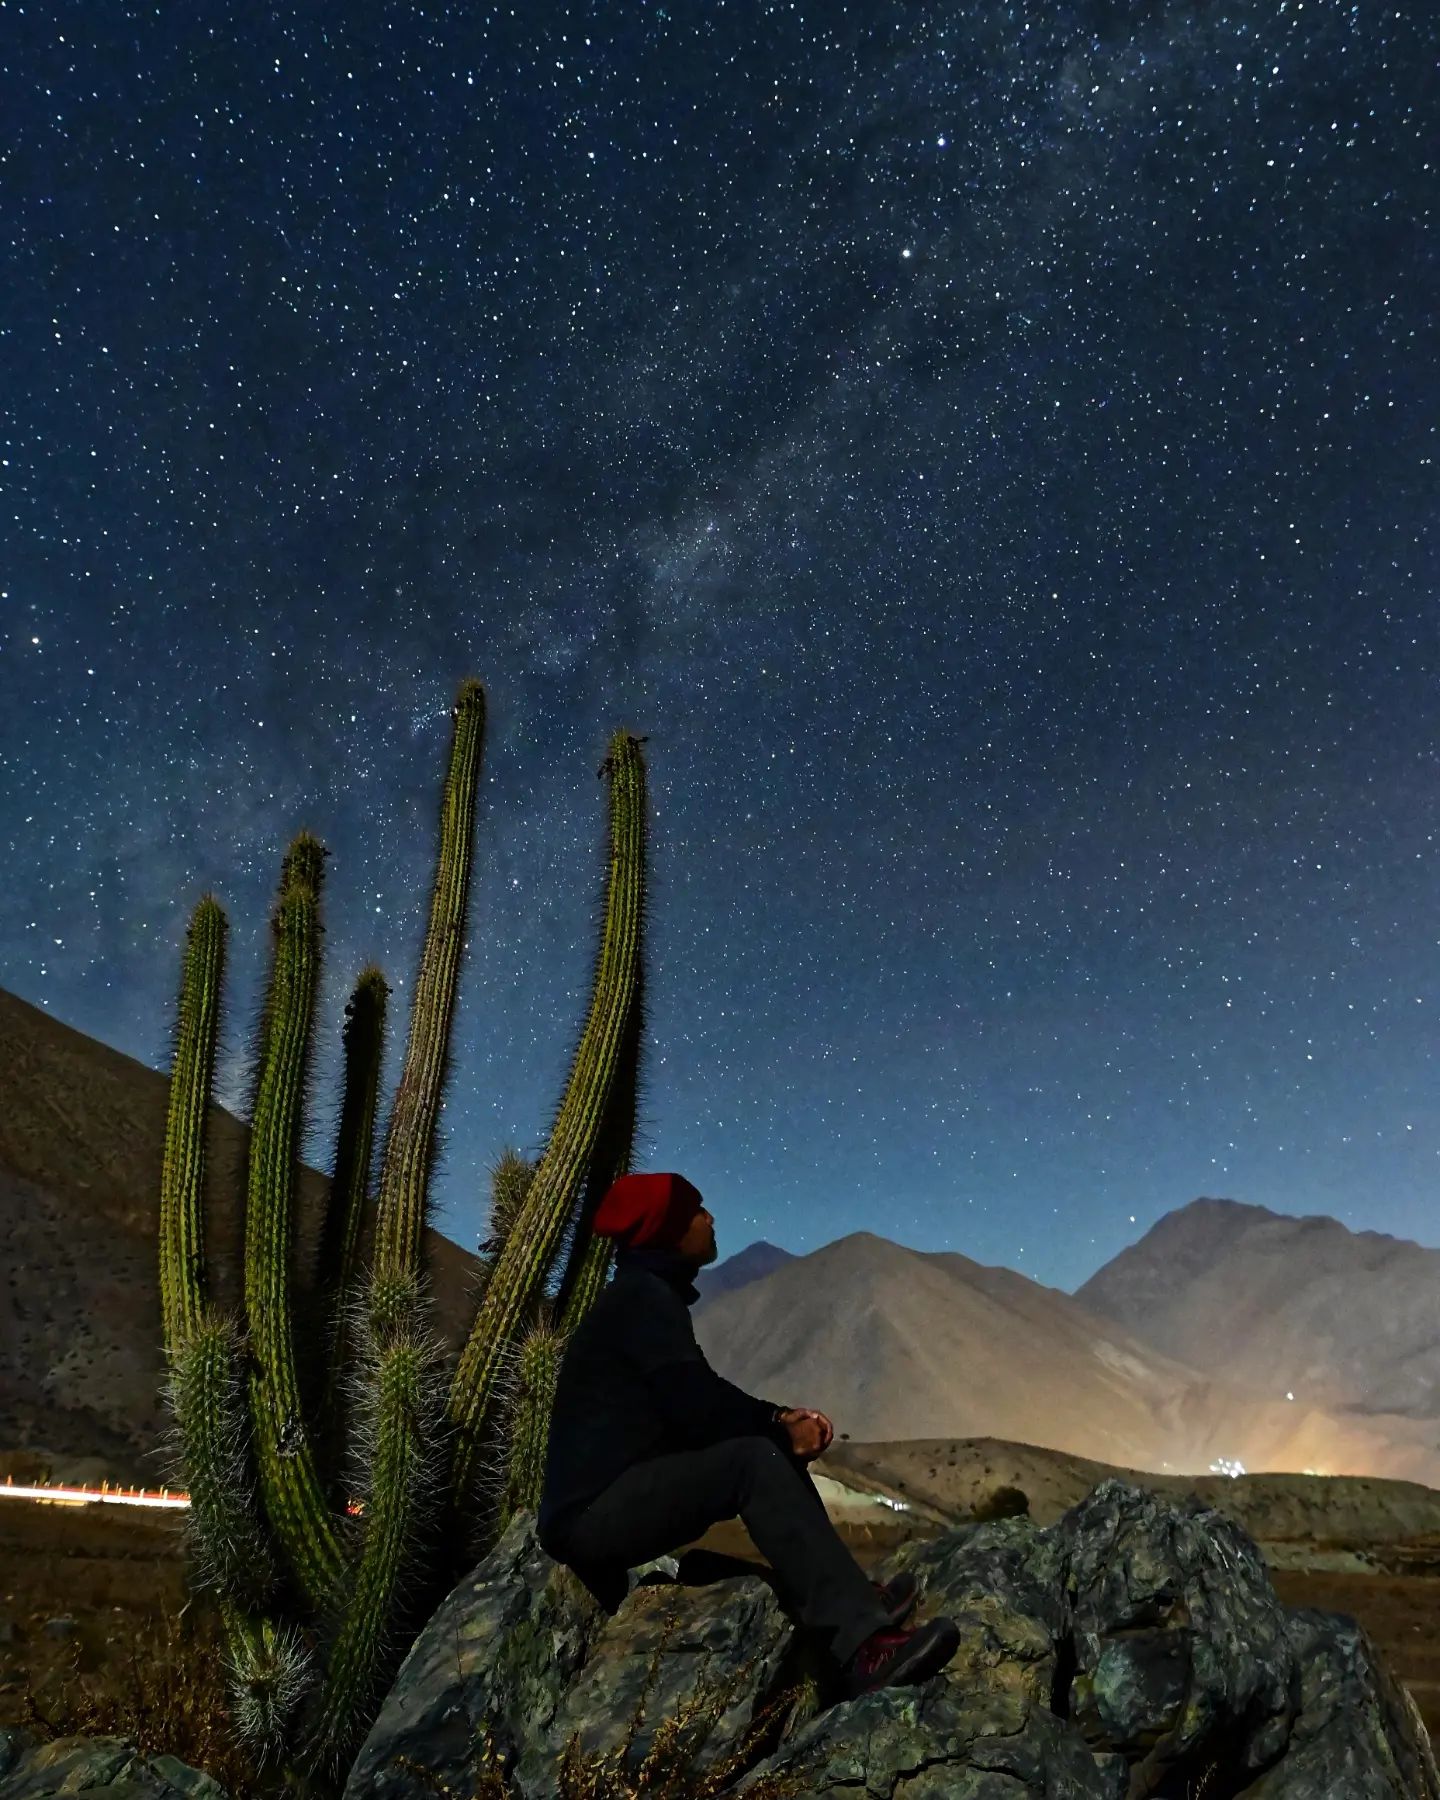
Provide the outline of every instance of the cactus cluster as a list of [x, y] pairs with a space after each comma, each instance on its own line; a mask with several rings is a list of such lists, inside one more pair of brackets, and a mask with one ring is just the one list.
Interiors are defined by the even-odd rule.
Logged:
[[303, 1781], [331, 1783], [351, 1759], [404, 1649], [457, 1571], [442, 1546], [482, 1555], [515, 1510], [537, 1504], [551, 1401], [564, 1342], [605, 1281], [608, 1245], [589, 1229], [599, 1196], [632, 1162], [641, 1071], [647, 798], [640, 737], [617, 730], [599, 774], [608, 780], [608, 861], [590, 1006], [543, 1152], [535, 1163], [508, 1149], [492, 1169], [490, 1229], [480, 1260], [473, 1325], [452, 1369], [431, 1321], [423, 1244], [466, 923], [486, 713], [482, 684], [467, 678], [455, 704], [431, 903], [402, 1068], [372, 1195], [370, 1176], [389, 989], [378, 967], [362, 970], [346, 1008], [343, 1093], [328, 1201], [309, 1288], [297, 1288], [297, 1192], [320, 969], [325, 846], [302, 830], [284, 855], [272, 925], [273, 953], [255, 1057], [245, 1178], [243, 1316], [220, 1305], [208, 1279], [204, 1225], [206, 1139], [224, 982], [227, 917], [212, 894], [201, 896], [189, 923], [174, 1031], [158, 1249], [168, 1393], [199, 1578], [217, 1595], [229, 1640], [234, 1722], [252, 1747]]

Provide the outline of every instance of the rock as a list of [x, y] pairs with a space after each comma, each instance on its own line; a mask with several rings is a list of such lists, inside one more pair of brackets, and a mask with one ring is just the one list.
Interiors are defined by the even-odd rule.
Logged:
[[633, 1773], [655, 1747], [659, 1728], [690, 1715], [693, 1721], [685, 1732], [686, 1768], [697, 1775], [734, 1754], [754, 1722], [760, 1699], [771, 1690], [793, 1631], [767, 1580], [753, 1574], [724, 1579], [696, 1590], [672, 1581], [635, 1588], [606, 1626], [548, 1731], [538, 1735], [514, 1773], [523, 1800], [549, 1800], [555, 1790], [555, 1771], [571, 1739], [583, 1761], [606, 1757], [615, 1770]]
[[1254, 1775], [1281, 1755], [1300, 1704], [1300, 1672], [1286, 1620], [1259, 1549], [1238, 1525], [1192, 1495], [1175, 1502], [1113, 1478], [1098, 1487], [1051, 1528], [1065, 1565], [1069, 1621], [1069, 1711], [1094, 1749], [1121, 1752], [1131, 1763], [1131, 1791], [1151, 1795], [1186, 1778], [1197, 1783], [1217, 1759], [1215, 1744], [1224, 1739], [1226, 1779]]
[[1383, 1667], [1365, 1630], [1351, 1616], [1297, 1608], [1288, 1615], [1287, 1626], [1301, 1672], [1301, 1708], [1282, 1759], [1257, 1781], [1238, 1790], [1245, 1800], [1307, 1800], [1321, 1792], [1330, 1800], [1401, 1800], [1440, 1794], [1440, 1779], [1425, 1727], [1411, 1695]]
[[346, 1781], [345, 1800], [375, 1800], [441, 1791], [423, 1780], [460, 1787], [476, 1773], [481, 1735], [487, 1728], [496, 1754], [507, 1766], [549, 1727], [574, 1677], [579, 1673], [605, 1615], [575, 1575], [546, 1556], [535, 1539], [533, 1513], [518, 1514], [488, 1557], [456, 1586], [413, 1644]]
[[924, 1618], [947, 1612], [961, 1628], [961, 1648], [946, 1670], [922, 1685], [843, 1699], [837, 1670], [807, 1633], [794, 1630], [763, 1573], [691, 1551], [617, 1587], [608, 1612], [535, 1544], [532, 1515], [520, 1515], [488, 1559], [450, 1595], [412, 1650], [346, 1785], [347, 1800], [473, 1791], [478, 1728], [487, 1724], [496, 1762], [517, 1800], [553, 1800], [565, 1746], [574, 1739], [587, 1773], [608, 1758], [611, 1773], [634, 1772], [650, 1751], [665, 1751], [661, 1720], [696, 1716], [690, 1778], [728, 1796], [864, 1794], [867, 1800], [1148, 1800], [1206, 1794], [1213, 1800], [1440, 1800], [1435, 1761], [1414, 1702], [1383, 1668], [1363, 1631], [1346, 1615], [1287, 1610], [1275, 1595], [1263, 1557], [1241, 1526], [1192, 1495], [1178, 1500], [1111, 1478], [1046, 1528], [1024, 1514], [965, 1524], [897, 1549], [872, 1575], [915, 1572]]
[[1055, 1712], [1064, 1699], [1060, 1665], [1068, 1628], [1063, 1547], [1053, 1528], [1042, 1530], [1027, 1517], [1017, 1516], [981, 1524], [966, 1523], [928, 1541], [912, 1540], [887, 1557], [875, 1574], [883, 1580], [905, 1569], [915, 1574], [926, 1616], [949, 1615], [962, 1632], [960, 1646], [944, 1677], [964, 1689], [1020, 1694]]
[[78, 1629], [77, 1621], [71, 1615], [61, 1615], [45, 1621], [42, 1627], [43, 1635], [51, 1640], [64, 1640], [74, 1637]]
[[131, 1741], [114, 1737], [67, 1737], [36, 1744], [26, 1732], [0, 1731], [0, 1800], [43, 1800], [80, 1793], [109, 1796], [111, 1800], [226, 1800], [225, 1791], [212, 1778], [168, 1755], [142, 1755]]
[[968, 1694], [940, 1676], [916, 1687], [883, 1689], [832, 1708], [811, 1721], [730, 1791], [763, 1796], [773, 1778], [800, 1779], [804, 1785], [782, 1790], [800, 1800], [832, 1793], [865, 1795], [865, 1800], [1021, 1800], [1021, 1796], [1042, 1796], [1049, 1800], [1123, 1800], [1125, 1766], [1102, 1770], [1075, 1729], [1017, 1691], [982, 1690]]

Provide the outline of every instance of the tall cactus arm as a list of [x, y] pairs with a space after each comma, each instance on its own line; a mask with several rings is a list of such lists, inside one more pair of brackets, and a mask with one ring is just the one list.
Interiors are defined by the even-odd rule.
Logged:
[[376, 1262], [394, 1275], [418, 1275], [441, 1093], [447, 1069], [471, 874], [475, 807], [482, 764], [485, 724], [485, 693], [479, 680], [467, 679], [461, 686], [454, 709], [450, 755], [441, 808], [440, 837], [428, 924], [412, 1004], [408, 1041], [397, 1094], [387, 1129], [380, 1178]]
[[612, 1242], [594, 1236], [590, 1223], [611, 1183], [632, 1169], [642, 1085], [646, 1017], [642, 952], [612, 1100], [587, 1177], [584, 1202], [575, 1223], [562, 1276], [556, 1293], [555, 1312], [566, 1334], [573, 1330], [604, 1286], [610, 1266]]
[[388, 985], [380, 968], [372, 964], [362, 970], [347, 1006], [344, 1033], [344, 1084], [334, 1166], [319, 1249], [314, 1290], [326, 1332], [321, 1438], [328, 1445], [337, 1446], [342, 1436], [342, 1373], [348, 1358], [352, 1290], [369, 1181], [381, 1069], [383, 1061]]
[[305, 1420], [297, 1372], [291, 1298], [296, 1176], [304, 1099], [303, 1090], [318, 976], [318, 860], [296, 856], [274, 920], [275, 949], [251, 1135], [247, 1177], [245, 1293], [251, 1352], [250, 1401], [261, 1490], [268, 1517], [308, 1601], [319, 1607], [335, 1590], [345, 1569], [341, 1543], [323, 1493]]
[[364, 1308], [365, 1359], [354, 1397], [361, 1414], [360, 1485], [365, 1497], [363, 1548], [336, 1627], [334, 1646], [310, 1753], [319, 1766], [334, 1767], [366, 1721], [391, 1649], [407, 1559], [427, 1539], [439, 1486], [438, 1450], [445, 1398], [438, 1349], [421, 1327], [421, 1247], [466, 925], [476, 806], [483, 754], [485, 707], [483, 686], [472, 678], [462, 684], [455, 704], [429, 919], [412, 1006], [406, 1054], [382, 1158], [375, 1252]]
[[159, 1268], [165, 1346], [171, 1351], [201, 1322], [206, 1298], [203, 1204], [207, 1120], [211, 1100], [228, 922], [215, 896], [205, 894], [196, 905], [187, 933], [169, 1090], [161, 1185]]
[[646, 787], [639, 740], [622, 730], [614, 735], [604, 770], [610, 777], [610, 860], [603, 931], [588, 1017], [555, 1124], [532, 1186], [487, 1285], [451, 1385], [448, 1415], [457, 1437], [451, 1471], [452, 1500], [465, 1509], [498, 1378], [513, 1337], [545, 1271], [589, 1163], [611, 1098], [640, 963], [644, 893]]

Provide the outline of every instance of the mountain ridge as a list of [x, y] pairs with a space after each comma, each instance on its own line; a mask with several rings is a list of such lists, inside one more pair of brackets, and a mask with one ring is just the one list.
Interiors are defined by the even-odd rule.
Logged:
[[697, 1309], [696, 1336], [715, 1369], [745, 1389], [788, 1404], [817, 1406], [854, 1440], [1007, 1438], [1130, 1467], [1208, 1472], [1213, 1464], [1282, 1471], [1370, 1474], [1440, 1486], [1440, 1459], [1432, 1438], [1394, 1417], [1339, 1414], [1313, 1403], [1291, 1403], [1277, 1387], [1242, 1387], [1193, 1366], [1066, 1295], [1009, 1269], [979, 1264], [957, 1252], [918, 1252], [861, 1231], [839, 1239]]

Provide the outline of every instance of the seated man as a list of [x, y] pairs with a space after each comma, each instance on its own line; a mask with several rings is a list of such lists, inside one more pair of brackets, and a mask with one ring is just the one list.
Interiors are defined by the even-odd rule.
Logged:
[[611, 1186], [596, 1213], [592, 1229], [617, 1241], [615, 1275], [576, 1329], [562, 1359], [551, 1421], [537, 1535], [549, 1556], [572, 1567], [612, 1611], [627, 1590], [624, 1571], [695, 1540], [714, 1522], [739, 1516], [801, 1622], [820, 1633], [843, 1670], [848, 1694], [927, 1678], [945, 1665], [958, 1647], [958, 1629], [946, 1618], [906, 1631], [900, 1623], [914, 1604], [915, 1580], [904, 1574], [883, 1588], [869, 1581], [837, 1533], [805, 1465], [829, 1445], [834, 1430], [823, 1414], [752, 1397], [713, 1372], [698, 1346], [687, 1307], [698, 1297], [692, 1277], [717, 1255], [712, 1219], [696, 1189], [679, 1174], [626, 1175]]

